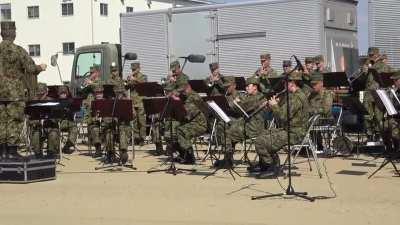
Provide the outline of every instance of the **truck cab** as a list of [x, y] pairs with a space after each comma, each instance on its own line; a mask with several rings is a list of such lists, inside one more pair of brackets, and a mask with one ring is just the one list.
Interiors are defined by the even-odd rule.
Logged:
[[99, 66], [101, 79], [103, 81], [107, 80], [111, 73], [110, 68], [112, 64], [116, 65], [119, 69], [121, 75], [122, 68], [122, 64], [121, 47], [119, 44], [99, 44], [97, 45], [93, 45], [83, 46], [77, 49], [75, 53], [73, 63], [71, 77], [71, 91], [74, 96], [78, 96], [82, 95], [82, 91], [85, 87], [83, 85], [85, 79], [89, 78], [90, 74], [90, 68], [95, 65]]

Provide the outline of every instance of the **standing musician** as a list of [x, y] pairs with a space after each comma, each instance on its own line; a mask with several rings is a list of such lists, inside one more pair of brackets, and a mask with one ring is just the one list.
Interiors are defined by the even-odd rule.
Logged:
[[[257, 135], [255, 142], [255, 149], [259, 156], [260, 161], [258, 165], [252, 165], [248, 168], [249, 172], [261, 172], [257, 178], [266, 178], [276, 173], [276, 170], [280, 162], [277, 152], [283, 147], [287, 145], [287, 132], [286, 128], [287, 120], [287, 102], [281, 105], [279, 104], [279, 99], [274, 96], [268, 101], [267, 108], [272, 111], [275, 117], [279, 117], [284, 122], [284, 126], [281, 128], [273, 128], [265, 131]], [[291, 127], [290, 132], [291, 144], [299, 143], [306, 133], [306, 126], [308, 118], [308, 113], [307, 106], [308, 108], [307, 98], [301, 89], [298, 83], [302, 81], [302, 76], [298, 73], [291, 73], [288, 79], [289, 102], [290, 104], [290, 119], [289, 117]]]
[[314, 57], [315, 69], [315, 71], [322, 73], [324, 73], [328, 72], [328, 71], [325, 64], [325, 60], [323, 55], [318, 55]]
[[89, 77], [85, 79], [83, 83], [83, 87], [87, 87], [94, 84], [100, 80], [101, 80], [101, 76], [100, 69], [99, 65], [92, 65], [94, 66], [90, 67], [90, 72]]
[[269, 78], [273, 77], [277, 77], [277, 72], [272, 68], [271, 63], [271, 55], [267, 53], [265, 53], [260, 55], [260, 57], [261, 67], [255, 72], [253, 76], [257, 77], [259, 79], [260, 85], [260, 91], [264, 94], [268, 94], [271, 90], [271, 85], [268, 79]]
[[141, 83], [147, 82], [147, 76], [142, 73], [141, 70], [140, 62], [136, 61], [131, 64], [131, 74], [127, 78], [127, 84], [131, 89], [130, 93], [130, 97], [133, 103], [134, 109], [137, 113], [136, 117], [135, 117], [133, 122], [134, 136], [134, 140], [135, 144], [143, 145], [144, 139], [146, 135], [146, 117], [143, 103], [143, 99], [138, 93], [135, 88], [135, 86]]
[[[257, 136], [264, 128], [264, 122], [263, 113], [259, 112], [247, 121], [243, 117], [236, 120], [233, 120], [229, 127], [226, 130], [226, 150], [224, 159], [218, 160], [214, 163], [214, 166], [217, 167], [233, 165], [233, 158], [234, 148], [233, 144], [243, 141], [248, 138], [253, 138]], [[237, 97], [234, 101], [248, 114], [250, 114], [258, 108], [262, 103], [264, 96], [259, 90], [259, 79], [253, 76], [246, 80], [246, 96], [242, 97]], [[224, 141], [220, 143], [225, 143], [224, 132], [218, 132], [218, 139]]]
[[208, 88], [209, 88], [208, 93], [208, 95], [212, 96], [217, 95], [223, 95], [224, 93], [223, 81], [223, 77], [220, 73], [219, 64], [216, 62], [209, 64], [210, 71], [211, 73], [205, 80], [205, 82]]

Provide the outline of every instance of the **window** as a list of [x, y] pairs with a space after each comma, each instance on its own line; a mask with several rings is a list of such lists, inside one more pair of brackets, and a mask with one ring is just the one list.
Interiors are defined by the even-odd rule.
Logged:
[[126, 12], [129, 13], [133, 13], [134, 9], [133, 7], [126, 7]]
[[30, 56], [36, 57], [40, 56], [40, 45], [36, 44], [32, 45], [28, 45], [29, 53]]
[[65, 42], [67, 43], [63, 43], [63, 54], [74, 54], [75, 50], [75, 46], [74, 42]]
[[108, 4], [104, 3], [100, 3], [100, 15], [104, 16], [108, 16]]
[[335, 16], [334, 11], [330, 8], [326, 8], [326, 20], [332, 22], [335, 20]]
[[28, 18], [32, 19], [35, 18], [39, 18], [39, 6], [28, 6]]
[[11, 20], [11, 4], [0, 4], [0, 21]]
[[94, 65], [101, 65], [102, 59], [102, 54], [99, 52], [88, 52], [86, 53], [82, 53], [78, 55], [76, 63], [76, 68], [75, 75], [78, 77], [83, 77], [88, 75], [89, 73], [90, 67], [92, 67]]
[[349, 25], [354, 25], [354, 23], [355, 23], [353, 14], [350, 12], [349, 11], [346, 15], [346, 23]]
[[63, 3], [61, 4], [62, 8], [62, 16], [72, 16], [74, 13], [73, 7], [73, 3]]

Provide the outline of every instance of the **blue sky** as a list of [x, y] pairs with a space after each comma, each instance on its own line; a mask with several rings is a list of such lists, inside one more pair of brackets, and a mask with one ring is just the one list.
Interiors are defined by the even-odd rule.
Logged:
[[[358, 34], [359, 48], [360, 54], [366, 54], [368, 47], [368, 0], [359, 0], [358, 7], [358, 13], [357, 11], [358, 17], [357, 19], [358, 23]], [[252, 1], [250, 0], [225, 0], [225, 2], [233, 2], [248, 1]]]

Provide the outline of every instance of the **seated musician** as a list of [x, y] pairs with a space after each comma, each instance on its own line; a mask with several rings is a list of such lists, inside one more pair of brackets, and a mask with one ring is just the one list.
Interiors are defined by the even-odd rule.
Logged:
[[[60, 124], [60, 128], [62, 132], [67, 132], [68, 135], [67, 140], [65, 144], [62, 149], [63, 153], [71, 154], [74, 150], [75, 149], [70, 147], [74, 147], [76, 143], [76, 141], [78, 134], [78, 129], [76, 124], [74, 120], [72, 113], [71, 115], [67, 115], [66, 119], [61, 120]], [[62, 86], [58, 88], [58, 96], [60, 101], [67, 100], [72, 97], [71, 96], [69, 90], [67, 86]]]
[[[118, 120], [118, 118], [105, 117], [103, 119], [102, 128], [103, 126], [102, 132], [104, 136], [106, 152], [106, 162], [109, 163], [116, 162], [117, 158], [115, 154], [115, 143], [118, 139], [119, 147], [119, 159], [122, 164], [126, 164], [128, 160], [128, 155], [127, 151], [128, 147], [128, 144], [130, 137], [131, 130], [130, 121], [126, 121]], [[114, 85], [113, 89], [115, 93], [116, 100], [124, 100], [129, 99], [127, 96], [126, 90], [123, 84], [118, 85]]]
[[[58, 125], [58, 121], [53, 119], [47, 119], [43, 121], [34, 119], [36, 120], [29, 120], [30, 131], [30, 140], [32, 149], [36, 158], [43, 158], [43, 152], [42, 150], [44, 141], [48, 140], [47, 141], [47, 153], [46, 158], [56, 158], [59, 151], [60, 145], [60, 135]], [[38, 90], [36, 95], [33, 100], [40, 100], [44, 101], [49, 100], [54, 100], [47, 96], [48, 92], [47, 85], [44, 83], [38, 83]]]
[[211, 72], [209, 76], [205, 79], [205, 82], [208, 88], [208, 95], [212, 96], [217, 95], [222, 95], [224, 94], [223, 81], [223, 77], [220, 73], [219, 64], [216, 62], [209, 64], [210, 72]]
[[[396, 151], [400, 151], [400, 117], [396, 116], [398, 117], [389, 118], [388, 125], [385, 132], [389, 138], [384, 138], [386, 139], [387, 145], [390, 149], [391, 148]], [[392, 78], [394, 84], [392, 87], [393, 92], [390, 92], [390, 96], [392, 100], [392, 102], [397, 102], [400, 97], [400, 70], [391, 75], [391, 80]], [[396, 108], [399, 112], [400, 109]], [[396, 103], [395, 106], [397, 105]]]
[[[224, 159], [216, 161], [214, 164], [215, 167], [230, 167], [233, 163], [233, 158], [234, 148], [233, 144], [239, 142], [243, 141], [248, 138], [253, 138], [257, 136], [264, 128], [264, 124], [263, 113], [260, 112], [255, 115], [247, 122], [245, 127], [245, 120], [243, 117], [238, 119], [231, 122], [228, 128], [226, 128], [226, 138], [223, 136], [225, 132], [218, 132], [218, 139], [224, 141], [220, 143], [224, 143], [226, 139], [226, 150], [225, 154]], [[242, 97], [238, 97], [234, 100], [247, 114], [251, 114], [255, 110], [262, 104], [263, 94], [259, 90], [259, 79], [255, 77], [251, 77], [246, 80], [246, 96]], [[246, 129], [244, 132], [244, 127]]]
[[[267, 108], [272, 111], [275, 117], [279, 117], [284, 124], [283, 124], [282, 128], [273, 128], [265, 131], [258, 135], [255, 141], [255, 148], [260, 160], [258, 165], [253, 165], [248, 168], [248, 172], [261, 172], [257, 178], [266, 178], [276, 173], [280, 162], [277, 152], [288, 144], [286, 127], [287, 119], [287, 105], [286, 101], [282, 104], [278, 104], [281, 100], [274, 96], [268, 101]], [[288, 85], [290, 110], [290, 125], [291, 127], [290, 132], [291, 144], [299, 143], [306, 133], [306, 128], [308, 117], [308, 112], [307, 108], [308, 106], [307, 99], [304, 93], [300, 88], [302, 80], [301, 74], [297, 73], [292, 73], [289, 77]]]
[[95, 113], [92, 113], [91, 107], [92, 101], [96, 100], [103, 99], [103, 87], [101, 83], [102, 82], [96, 82], [96, 84], [91, 84], [90, 88], [91, 92], [88, 96], [83, 102], [83, 106], [85, 111], [84, 120], [87, 123], [89, 144], [94, 146], [95, 148], [95, 152], [94, 157], [101, 157], [102, 155], [101, 143], [100, 134], [100, 120], [96, 115], [95, 117]]
[[177, 138], [177, 142], [179, 146], [181, 151], [180, 153], [182, 158], [181, 163], [186, 164], [195, 164], [195, 157], [192, 145], [193, 145], [193, 139], [207, 132], [207, 119], [205, 110], [204, 105], [205, 104], [199, 94], [193, 91], [189, 83], [184, 83], [178, 91], [181, 93], [179, 96], [174, 95], [170, 96], [175, 100], [180, 100], [184, 102], [184, 107], [186, 111], [185, 121], [179, 121], [179, 124], [176, 129]]

